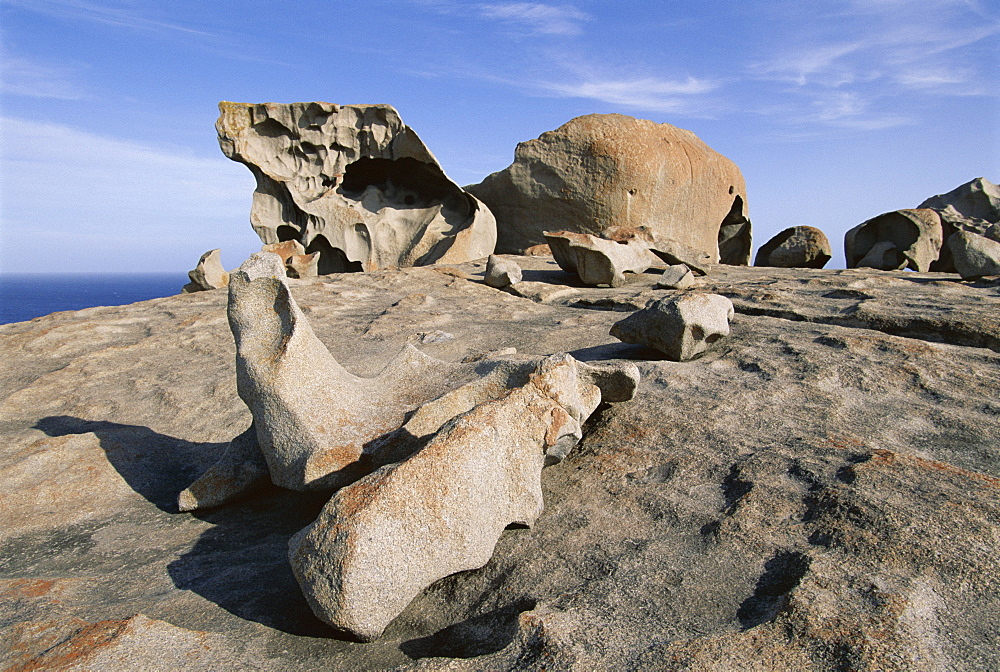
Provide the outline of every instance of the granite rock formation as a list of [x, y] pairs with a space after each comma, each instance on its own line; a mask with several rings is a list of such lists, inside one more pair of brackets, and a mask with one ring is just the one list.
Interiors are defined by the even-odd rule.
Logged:
[[960, 275], [963, 279], [1000, 275], [1000, 242], [974, 233], [960, 230], [952, 234], [948, 239], [948, 245], [953, 264]]
[[[550, 289], [541, 303], [482, 284], [484, 262], [285, 280], [317, 338], [343, 367], [358, 377], [374, 377], [410, 342], [438, 361], [490, 363], [482, 354], [513, 347], [528, 360], [567, 351], [579, 362], [635, 363], [643, 377], [632, 401], [600, 407], [583, 426], [583, 439], [563, 460], [540, 473], [545, 510], [531, 529], [505, 529], [487, 565], [441, 579], [419, 594], [373, 643], [343, 642], [313, 614], [289, 567], [288, 540], [318, 517], [329, 496], [288, 491], [263, 482], [241, 500], [193, 515], [176, 513], [176, 494], [214, 464], [253, 420], [236, 391], [235, 344], [226, 320], [227, 292], [212, 290], [122, 306], [63, 312], [0, 328], [0, 564], [0, 668], [51, 669], [70, 664], [111, 671], [144, 669], [375, 670], [806, 669], [997, 669], [1000, 665], [1000, 420], [1000, 285], [995, 277], [966, 282], [948, 273], [717, 266], [684, 293], [710, 292], [729, 297], [736, 309], [729, 336], [697, 360], [677, 363], [608, 335], [611, 325], [664, 294], [651, 271], [618, 288], [583, 287], [547, 257], [520, 257], [524, 280]], [[417, 333], [452, 333], [455, 338], [420, 344]]]
[[647, 226], [666, 238], [709, 255], [711, 261], [732, 264], [749, 264], [751, 224], [747, 218], [745, 183], [737, 166], [707, 146], [690, 131], [618, 114], [578, 116], [555, 130], [518, 145], [511, 166], [466, 189], [485, 202], [498, 220], [497, 252], [518, 253], [543, 242], [543, 232], [559, 230], [600, 236], [610, 227]]
[[657, 288], [672, 289], [685, 289], [691, 286], [695, 283], [694, 277], [689, 267], [683, 264], [675, 264], [667, 267], [656, 283]]
[[281, 104], [250, 104], [222, 102], [217, 126], [220, 146], [228, 158], [246, 164], [257, 180], [250, 217], [254, 229], [266, 245], [295, 239], [309, 252], [320, 252], [319, 273], [325, 273], [468, 261], [492, 254], [496, 238], [495, 220], [487, 207], [449, 179], [415, 132], [403, 123], [395, 109], [387, 105], [343, 106], [320, 102]]
[[635, 312], [612, 326], [610, 334], [624, 342], [644, 345], [657, 350], [673, 361], [687, 361], [703, 355], [711, 346], [730, 334], [730, 321], [734, 315], [733, 303], [727, 298], [716, 294], [689, 292], [681, 295], [651, 301], [644, 309]]
[[205, 253], [200, 257], [195, 269], [188, 272], [190, 282], [181, 289], [182, 293], [189, 293], [227, 287], [229, 280], [229, 275], [221, 264], [220, 249], [214, 249]]
[[823, 268], [832, 256], [831, 246], [825, 234], [818, 228], [807, 226], [796, 226], [783, 230], [759, 248], [755, 261], [755, 266], [770, 266], [790, 268]]
[[[601, 402], [601, 391], [586, 374], [580, 375], [575, 359], [566, 354], [548, 357], [539, 363], [524, 384], [509, 391], [501, 386], [489, 398], [447, 421], [422, 449], [404, 461], [384, 467], [338, 492], [322, 511], [318, 519], [290, 540], [290, 561], [314, 613], [338, 630], [363, 641], [375, 640], [420, 592], [442, 577], [486, 565], [503, 531], [511, 523], [531, 526], [543, 510], [541, 471], [553, 449], [560, 459], [582, 438], [582, 425]], [[474, 384], [473, 389], [480, 393], [486, 388]], [[453, 399], [444, 404], [452, 411]]]
[[642, 273], [658, 262], [658, 258], [650, 252], [649, 247], [643, 240], [635, 239], [620, 243], [587, 234], [583, 234], [566, 231], [550, 232], [546, 231], [543, 235], [552, 252], [553, 257], [563, 270], [576, 274], [584, 284], [595, 286], [605, 285], [615, 287], [626, 283], [625, 273]]
[[845, 235], [845, 255], [848, 268], [863, 266], [887, 270], [907, 268], [917, 271], [927, 271], [939, 258], [944, 240], [941, 218], [936, 211], [929, 209], [900, 210], [879, 215], [849, 230]]

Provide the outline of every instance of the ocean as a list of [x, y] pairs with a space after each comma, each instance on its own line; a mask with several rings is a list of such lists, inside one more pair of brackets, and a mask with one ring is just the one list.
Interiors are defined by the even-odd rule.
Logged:
[[24, 321], [57, 311], [76, 310], [90, 307], [122, 305], [177, 294], [188, 281], [186, 273], [147, 273], [133, 274], [111, 273], [35, 274], [0, 274], [0, 324]]

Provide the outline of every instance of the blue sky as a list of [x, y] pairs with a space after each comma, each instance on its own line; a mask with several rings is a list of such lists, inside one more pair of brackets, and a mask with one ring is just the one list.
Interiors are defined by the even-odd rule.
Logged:
[[1000, 4], [995, 0], [839, 0], [751, 2], [597, 2], [459, 2], [455, 0], [282, 1], [0, 0], [0, 271], [185, 271], [207, 250], [220, 246], [225, 266], [234, 267], [260, 245], [248, 222], [253, 181], [248, 169], [221, 156], [214, 131], [218, 101], [388, 103], [418, 132], [456, 182], [470, 184], [510, 164], [515, 146], [580, 114], [618, 112], [686, 128], [738, 164], [746, 178], [755, 249], [783, 228], [801, 223], [825, 230], [837, 254], [829, 266], [842, 268], [844, 231], [881, 212], [911, 206], [978, 176], [1000, 181]]

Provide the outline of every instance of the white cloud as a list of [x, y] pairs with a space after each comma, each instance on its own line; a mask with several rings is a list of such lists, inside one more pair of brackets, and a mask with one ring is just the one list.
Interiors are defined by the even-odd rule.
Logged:
[[175, 23], [162, 21], [147, 17], [136, 11], [130, 11], [124, 8], [113, 8], [82, 0], [4, 0], [7, 5], [63, 19], [91, 21], [116, 26], [148, 31], [180, 33], [198, 36], [212, 36], [211, 33]]
[[4, 270], [36, 270], [48, 263], [48, 270], [87, 270], [106, 264], [108, 270], [179, 270], [191, 267], [201, 253], [214, 247], [233, 248], [259, 245], [247, 221], [254, 179], [246, 169], [220, 156], [210, 158], [171, 148], [154, 147], [89, 133], [67, 126], [7, 117], [0, 119], [0, 228]]
[[74, 80], [77, 68], [49, 65], [21, 58], [4, 58], [0, 67], [0, 90], [7, 94], [43, 98], [67, 100], [83, 100], [89, 96]]
[[486, 3], [478, 6], [479, 14], [484, 18], [498, 20], [508, 24], [522, 27], [528, 34], [539, 35], [576, 35], [582, 32], [581, 23], [590, 19], [589, 15], [570, 5], [551, 5], [529, 2]]
[[588, 98], [625, 107], [668, 113], [682, 113], [692, 111], [696, 106], [695, 97], [718, 88], [718, 83], [690, 77], [682, 81], [675, 81], [649, 77], [640, 79], [606, 80], [587, 80], [576, 83], [549, 82], [540, 84], [541, 88], [564, 97]]

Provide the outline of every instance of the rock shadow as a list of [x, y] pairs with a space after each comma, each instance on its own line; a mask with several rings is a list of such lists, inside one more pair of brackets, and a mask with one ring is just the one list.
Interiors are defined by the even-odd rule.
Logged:
[[177, 494], [212, 464], [229, 443], [193, 442], [157, 433], [148, 427], [103, 421], [93, 421], [70, 416], [49, 416], [39, 420], [33, 427], [53, 437], [90, 433], [97, 436], [109, 462], [132, 489], [162, 510], [171, 513], [177, 513]]
[[650, 360], [657, 361], [666, 359], [665, 355], [654, 349], [640, 345], [619, 342], [586, 347], [568, 351], [577, 361], [589, 362], [618, 359], [644, 361]]
[[507, 647], [514, 639], [517, 633], [519, 616], [522, 612], [534, 609], [536, 605], [535, 599], [523, 598], [507, 606], [465, 620], [442, 629], [429, 636], [409, 640], [400, 644], [400, 650], [413, 660], [431, 657], [470, 658], [495, 653]]
[[[214, 526], [202, 533], [192, 548], [166, 567], [176, 588], [193, 591], [237, 617], [300, 636], [331, 637], [333, 631], [314, 616], [291, 570], [287, 555], [288, 538], [313, 521], [329, 497], [329, 493], [294, 493], [269, 484], [256, 489], [230, 505], [191, 514]], [[135, 491], [166, 513], [178, 513], [176, 496], [219, 458], [227, 443], [196, 443], [161, 434], [145, 427], [65, 416], [49, 416], [38, 421], [34, 427], [53, 437], [87, 433], [95, 433], [110, 463]]]
[[308, 604], [292, 572], [288, 557], [288, 542], [293, 535], [313, 521], [329, 498], [329, 493], [297, 493], [267, 484], [241, 500], [216, 509], [191, 512], [195, 517], [212, 524], [188, 552], [168, 565], [167, 570], [177, 588], [194, 592], [241, 619], [252, 621], [293, 635], [323, 638], [333, 637], [335, 633], [315, 616]]

